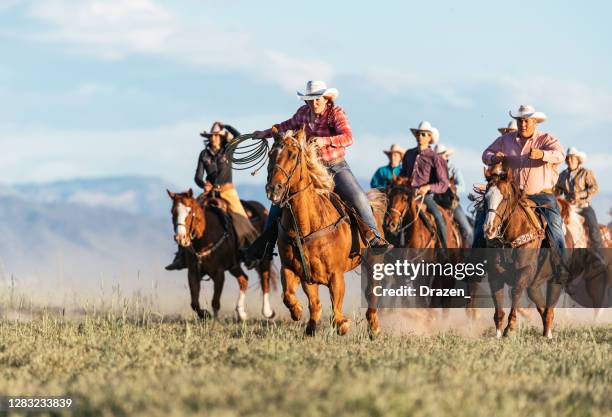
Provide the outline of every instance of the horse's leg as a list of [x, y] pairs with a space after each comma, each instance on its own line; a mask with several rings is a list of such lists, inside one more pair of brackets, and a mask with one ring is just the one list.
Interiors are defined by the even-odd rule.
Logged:
[[305, 282], [302, 282], [302, 287], [308, 297], [309, 303], [310, 318], [307, 325], [306, 330], [306, 335], [310, 336], [314, 336], [316, 331], [317, 325], [321, 317], [321, 313], [322, 309], [319, 294], [319, 284], [309, 284]]
[[199, 301], [200, 286], [200, 282], [201, 278], [198, 272], [195, 268], [188, 268], [188, 281], [190, 290], [191, 300], [191, 307], [200, 319], [207, 319], [211, 317], [211, 313], [204, 309], [201, 309]]
[[467, 282], [468, 293], [470, 297], [465, 309], [466, 311], [466, 315], [473, 321], [478, 320], [480, 315], [479, 313], [479, 309], [475, 307], [476, 301], [477, 290], [480, 285], [476, 282]]
[[499, 276], [489, 275], [489, 286], [495, 310], [493, 317], [496, 329], [496, 337], [500, 338], [502, 335], [503, 322], [505, 314], [503, 309], [504, 303], [504, 280]]
[[549, 280], [547, 284], [547, 293], [546, 308], [543, 315], [543, 336], [544, 336], [550, 339], [552, 338], [552, 325], [554, 317], [554, 309], [560, 296], [561, 292], [561, 285], [553, 281], [555, 280]]
[[236, 277], [239, 285], [239, 294], [236, 305], [235, 309], [237, 317], [240, 321], [245, 321], [247, 318], [246, 308], [245, 305], [246, 293], [248, 286], [248, 278], [240, 266], [237, 266], [229, 270], [231, 274]]
[[257, 269], [260, 279], [260, 283], [263, 295], [262, 308], [262, 315], [267, 319], [271, 319], [275, 316], [275, 312], [271, 307], [269, 298], [270, 286], [270, 272], [271, 262], [265, 267], [258, 267]]
[[214, 318], [218, 318], [218, 313], [220, 309], [220, 300], [224, 284], [225, 278], [225, 274], [223, 270], [221, 270], [214, 274], [214, 276], [212, 277], [214, 285], [214, 289], [212, 301], [213, 314]]
[[299, 321], [302, 315], [303, 309], [296, 296], [296, 292], [300, 282], [299, 277], [286, 267], [282, 267], [281, 272], [281, 281], [283, 289], [283, 301], [286, 307], [290, 310], [291, 318], [295, 321]]
[[373, 291], [374, 286], [374, 282], [372, 273], [369, 269], [372, 262], [367, 262], [366, 266], [368, 269], [367, 275], [368, 281], [365, 291], [365, 297], [368, 303], [368, 307], [366, 313], [366, 318], [368, 322], [369, 327], [370, 337], [376, 336], [380, 331], [380, 325], [379, 325], [377, 309], [378, 300]]
[[348, 332], [350, 325], [350, 320], [344, 317], [342, 310], [345, 291], [345, 285], [343, 273], [334, 273], [329, 282], [330, 297], [332, 302], [334, 326], [335, 326], [339, 335], [343, 335]]
[[520, 299], [530, 279], [535, 272], [533, 266], [530, 265], [523, 268], [519, 271], [519, 277], [512, 288], [511, 299], [511, 309], [508, 318], [508, 322], [503, 334], [506, 337], [510, 336], [515, 332], [517, 325], [517, 311], [520, 304]]

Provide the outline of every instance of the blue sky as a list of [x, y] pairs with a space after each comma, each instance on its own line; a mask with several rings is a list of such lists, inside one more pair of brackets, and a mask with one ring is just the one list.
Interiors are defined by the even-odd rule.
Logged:
[[[415, 144], [409, 130], [425, 118], [441, 130], [441, 142], [457, 149], [455, 160], [470, 183], [481, 180], [480, 152], [496, 137], [496, 128], [508, 123], [507, 111], [529, 102], [550, 117], [540, 128], [556, 135], [565, 147], [574, 145], [590, 154], [588, 164], [597, 172], [603, 191], [612, 192], [611, 143], [609, 136], [612, 125], [612, 58], [609, 53], [612, 30], [606, 19], [611, 13], [609, 2], [582, 3], [541, 1], [522, 8], [520, 3], [474, 2], [460, 6], [455, 2], [367, 2], [237, 2], [125, 0], [25, 1], [0, 0], [0, 182], [44, 181], [69, 178], [134, 174], [159, 176], [185, 187], [190, 185], [201, 143], [197, 133], [219, 118], [244, 131], [265, 128], [292, 115], [300, 103], [294, 95], [307, 79], [323, 79], [340, 90], [339, 104], [347, 111], [356, 137], [348, 158], [359, 178], [369, 177], [376, 167], [386, 162], [381, 150], [397, 142], [408, 148]], [[238, 174], [236, 182], [263, 182], [264, 178]]]

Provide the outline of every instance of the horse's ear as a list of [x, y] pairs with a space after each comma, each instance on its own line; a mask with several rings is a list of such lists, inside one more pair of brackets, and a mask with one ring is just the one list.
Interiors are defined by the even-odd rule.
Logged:
[[298, 130], [296, 135], [295, 138], [296, 138], [298, 142], [300, 142], [304, 141], [305, 137], [305, 125], [301, 125], [303, 126]]
[[189, 188], [186, 193], [187, 197], [189, 198], [193, 198], [193, 190], [190, 188]]
[[282, 137], [279, 130], [278, 125], [274, 125], [272, 128], [272, 135], [275, 143], [279, 143], [282, 139]]
[[170, 198], [173, 200], [175, 199], [176, 193], [169, 191], [171, 190], [166, 189], [167, 192]]

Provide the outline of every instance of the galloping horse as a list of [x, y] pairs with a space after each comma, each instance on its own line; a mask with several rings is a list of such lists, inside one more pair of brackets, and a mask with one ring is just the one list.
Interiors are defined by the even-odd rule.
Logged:
[[[542, 267], [542, 262], [538, 262], [540, 249], [545, 235], [544, 228], [534, 210], [534, 206], [520, 190], [518, 186], [513, 180], [512, 170], [503, 168], [502, 164], [496, 164], [486, 169], [487, 187], [484, 197], [485, 207], [487, 211], [484, 228], [485, 235], [489, 242], [497, 241], [501, 244], [495, 247], [514, 248], [512, 267], [508, 274], [504, 274], [503, 267], [498, 264], [501, 274], [489, 274], [489, 282], [495, 308], [494, 320], [496, 327], [496, 336], [501, 338], [504, 315], [503, 305], [504, 295], [504, 283], [512, 287], [512, 303], [507, 325], [503, 331], [503, 336], [510, 336], [517, 328], [517, 311], [523, 291], [527, 289], [528, 296], [535, 303], [543, 323], [543, 335], [552, 338], [552, 324], [554, 316], [554, 308], [560, 295], [561, 285], [552, 281], [552, 274], [536, 274]], [[547, 294], [546, 299], [542, 296], [540, 286], [547, 280]]]
[[[279, 229], [280, 233], [278, 246], [281, 263], [281, 280], [283, 287], [283, 301], [290, 311], [293, 320], [299, 321], [304, 310], [296, 297], [296, 291], [300, 283], [309, 300], [310, 317], [306, 329], [306, 335], [313, 335], [321, 316], [321, 305], [319, 297], [319, 285], [328, 286], [333, 309], [333, 322], [338, 334], [343, 335], [349, 330], [350, 320], [343, 315], [342, 309], [345, 290], [344, 273], [357, 267], [362, 259], [362, 249], [366, 246], [359, 239], [356, 248], [353, 241], [355, 231], [350, 223], [349, 218], [338, 200], [333, 201], [333, 179], [320, 161], [315, 143], [307, 143], [303, 129], [294, 134], [290, 131], [281, 136], [275, 131], [274, 137], [275, 143], [270, 153], [266, 191], [270, 200], [282, 207]], [[366, 314], [371, 334], [380, 332], [376, 308], [370, 304]], [[370, 201], [377, 221], [380, 226], [386, 205], [382, 193], [378, 193], [382, 200]]]
[[[399, 247], [404, 248], [434, 249], [441, 246], [437, 233], [435, 221], [432, 215], [427, 212], [425, 206], [420, 197], [415, 194], [414, 190], [410, 185], [409, 179], [402, 177], [394, 177], [389, 192], [389, 205], [384, 224], [386, 235], [394, 236], [400, 235], [393, 240], [400, 242]], [[448, 249], [461, 248], [463, 244], [461, 235], [454, 222], [451, 214], [440, 206], [440, 210], [445, 218], [447, 239], [447, 245]], [[468, 316], [476, 317], [476, 311], [472, 306], [475, 300], [473, 296], [477, 287], [475, 283], [468, 283], [468, 290], [471, 297], [467, 307]], [[449, 288], [455, 284], [452, 280], [434, 278], [431, 284], [433, 288]], [[449, 307], [447, 298], [440, 300], [433, 296], [429, 307]], [[435, 256], [434, 251], [423, 251], [423, 256]], [[407, 251], [412, 256], [414, 251]], [[427, 217], [427, 224], [423, 217]]]
[[[229, 215], [220, 207], [225, 203], [216, 199], [208, 199], [200, 201], [193, 198], [193, 193], [190, 188], [187, 192], [179, 193], [167, 191], [173, 202], [171, 211], [175, 234], [174, 239], [185, 251], [188, 268], [188, 277], [191, 299], [191, 307], [201, 319], [212, 317], [208, 311], [201, 308], [199, 302], [200, 282], [205, 275], [209, 275], [213, 280], [214, 286], [212, 305], [214, 317], [217, 317], [220, 306], [220, 300], [225, 278], [224, 271], [228, 271], [237, 279], [240, 290], [235, 310], [239, 320], [246, 320], [245, 300], [248, 283], [248, 278], [241, 267], [237, 239]], [[263, 293], [262, 315], [266, 318], [272, 318], [275, 314], [270, 305], [269, 300], [270, 282], [277, 276], [269, 261], [265, 261], [257, 268]], [[256, 211], [256, 221], [251, 220], [255, 228], [260, 232], [267, 216], [266, 209], [259, 203], [249, 200], [248, 204]]]

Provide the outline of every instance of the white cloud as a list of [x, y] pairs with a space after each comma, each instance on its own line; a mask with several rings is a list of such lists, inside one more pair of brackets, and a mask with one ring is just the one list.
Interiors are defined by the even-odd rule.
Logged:
[[424, 102], [440, 101], [454, 108], [469, 108], [473, 107], [473, 103], [472, 99], [459, 93], [457, 86], [453, 83], [411, 72], [389, 67], [372, 67], [365, 71], [364, 77], [371, 87], [381, 90], [389, 95], [395, 96], [402, 95], [410, 95], [418, 98]]
[[612, 122], [612, 93], [601, 87], [593, 87], [585, 83], [573, 80], [561, 80], [548, 77], [533, 77], [525, 78], [503, 77], [497, 81], [501, 88], [508, 92], [510, 103], [525, 104], [530, 103], [545, 112], [562, 114], [576, 118], [580, 123], [587, 124]]
[[259, 47], [251, 34], [235, 28], [230, 29], [208, 16], [180, 16], [150, 0], [90, 0], [77, 3], [65, 0], [46, 0], [34, 2], [30, 10], [30, 17], [47, 24], [45, 28], [27, 35], [28, 39], [61, 45], [66, 51], [108, 60], [119, 60], [136, 53], [160, 57], [206, 68], [219, 69], [235, 69], [246, 73], [258, 79], [274, 83], [288, 91], [293, 91], [301, 86], [307, 79], [322, 78], [330, 81], [334, 73], [333, 68], [323, 61], [292, 57], [279, 51]]

